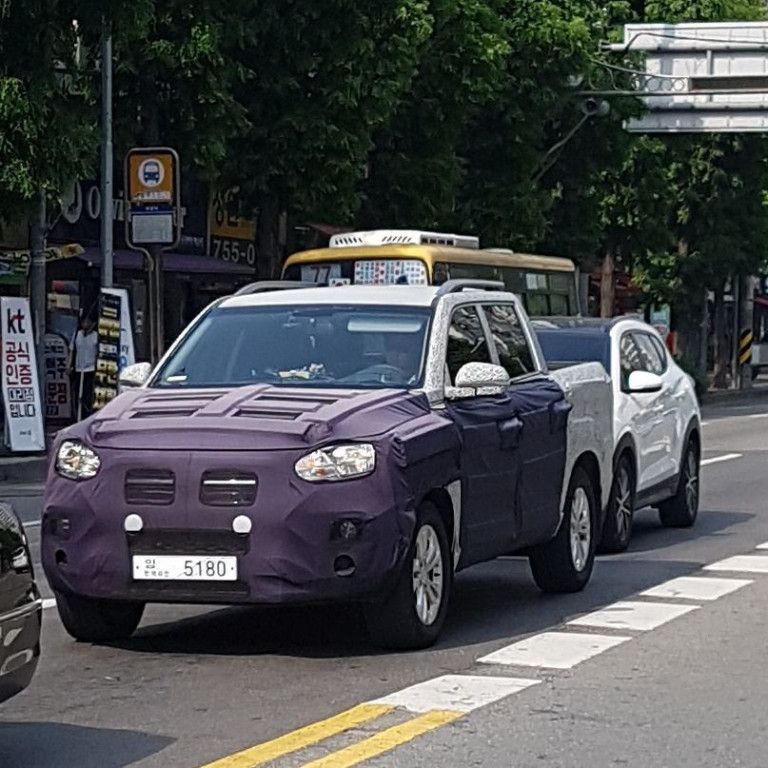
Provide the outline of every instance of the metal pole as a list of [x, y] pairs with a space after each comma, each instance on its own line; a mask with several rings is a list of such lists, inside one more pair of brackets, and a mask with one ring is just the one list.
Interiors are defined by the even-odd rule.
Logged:
[[732, 388], [736, 389], [740, 389], [739, 341], [740, 333], [740, 314], [741, 298], [740, 293], [741, 283], [741, 279], [739, 275], [732, 275], [732, 282], [733, 305], [732, 340], [732, 369], [733, 373], [732, 384]]
[[46, 327], [47, 294], [46, 287], [46, 258], [45, 254], [46, 244], [47, 224], [46, 201], [45, 192], [41, 189], [38, 194], [37, 206], [32, 218], [30, 236], [31, 244], [30, 285], [30, 301], [34, 327], [34, 340], [40, 386], [42, 392], [44, 386], [45, 360], [44, 355], [45, 351], [44, 342]]
[[113, 147], [112, 112], [112, 39], [110, 22], [104, 16], [101, 44], [101, 67], [102, 83], [101, 106], [102, 130], [101, 153], [101, 232], [100, 243], [102, 263], [102, 286], [109, 288], [113, 286]]

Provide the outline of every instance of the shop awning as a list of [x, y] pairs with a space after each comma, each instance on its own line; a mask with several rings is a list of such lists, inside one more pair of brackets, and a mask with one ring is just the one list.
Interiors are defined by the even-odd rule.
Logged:
[[[166, 252], [161, 256], [163, 272], [210, 274], [254, 275], [254, 268], [247, 265], [235, 264], [206, 256]], [[135, 251], [117, 248], [114, 252], [114, 267], [118, 269], [133, 270], [144, 270], [144, 260], [143, 255]], [[101, 266], [102, 260], [99, 249], [94, 247], [86, 247], [79, 258], [95, 266]]]

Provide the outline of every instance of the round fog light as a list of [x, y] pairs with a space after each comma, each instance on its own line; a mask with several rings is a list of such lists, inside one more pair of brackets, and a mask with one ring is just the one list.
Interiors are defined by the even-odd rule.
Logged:
[[137, 514], [130, 514], [125, 518], [124, 525], [124, 530], [128, 533], [138, 533], [143, 529], [144, 523], [142, 518]]
[[252, 523], [251, 519], [244, 515], [240, 515], [233, 520], [232, 527], [233, 531], [238, 534], [245, 535], [250, 533], [252, 529]]

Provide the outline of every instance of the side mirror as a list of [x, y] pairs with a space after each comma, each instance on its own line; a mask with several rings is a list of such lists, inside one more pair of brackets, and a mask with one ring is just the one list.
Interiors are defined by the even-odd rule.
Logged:
[[471, 390], [473, 394], [486, 395], [501, 394], [508, 388], [511, 380], [509, 375], [503, 367], [487, 363], [468, 363], [461, 367], [456, 375], [455, 389], [464, 390]]
[[634, 371], [628, 376], [627, 387], [627, 392], [632, 393], [653, 393], [661, 391], [663, 384], [662, 378], [657, 374], [645, 371]]
[[142, 387], [148, 380], [152, 371], [152, 367], [150, 363], [143, 362], [127, 366], [120, 372], [118, 382], [120, 392], [124, 389]]

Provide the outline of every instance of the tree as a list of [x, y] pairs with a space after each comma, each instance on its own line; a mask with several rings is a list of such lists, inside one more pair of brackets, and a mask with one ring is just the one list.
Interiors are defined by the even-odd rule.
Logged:
[[80, 177], [91, 167], [96, 143], [94, 100], [91, 75], [83, 69], [78, 58], [77, 33], [73, 3], [60, 0], [6, 0], [0, 7], [0, 220], [12, 222], [29, 214], [41, 194], [56, 200], [72, 179]]
[[432, 30], [433, 19], [427, 10], [427, 0], [316, 0], [301, 3], [278, 0], [250, 0], [239, 5], [251, 22], [245, 25], [237, 60], [245, 76], [234, 91], [247, 119], [247, 128], [231, 145], [227, 175], [259, 210], [259, 249], [265, 275], [277, 272], [280, 260], [278, 232], [281, 213], [297, 214], [306, 220], [314, 216], [339, 222], [351, 221], [359, 203], [358, 186], [365, 174], [375, 131], [389, 119], [412, 81], [420, 48]]

